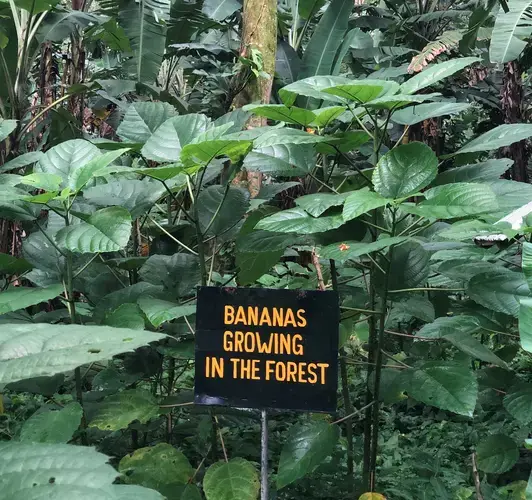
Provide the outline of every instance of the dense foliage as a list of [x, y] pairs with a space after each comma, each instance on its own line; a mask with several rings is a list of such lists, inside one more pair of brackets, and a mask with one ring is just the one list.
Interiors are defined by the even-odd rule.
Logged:
[[[532, 421], [532, 186], [528, 183], [530, 47], [532, 3], [528, 0], [455, 2], [278, 0], [276, 25], [255, 25], [277, 33], [276, 74], [266, 72], [267, 50], [241, 41], [249, 13], [239, 0], [72, 0], [0, 0], [0, 488], [3, 499], [253, 500], [259, 495], [260, 412], [233, 408], [209, 408], [193, 405], [195, 298], [197, 285], [337, 290], [340, 298], [339, 405], [335, 415], [270, 412], [271, 499], [495, 500], [532, 498], [530, 425]], [[250, 102], [249, 85], [264, 81], [271, 98]]]

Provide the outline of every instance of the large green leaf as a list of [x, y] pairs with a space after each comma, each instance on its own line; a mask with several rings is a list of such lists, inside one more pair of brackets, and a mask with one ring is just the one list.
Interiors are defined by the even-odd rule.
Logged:
[[442, 94], [437, 93], [433, 93], [429, 94], [424, 94], [412, 95], [406, 94], [386, 95], [375, 99], [366, 103], [366, 106], [371, 108], [378, 109], [396, 110], [409, 104], [417, 103], [421, 103], [428, 100], [433, 100]]
[[138, 330], [143, 330], [145, 326], [144, 318], [140, 309], [136, 304], [125, 303], [106, 314], [102, 324], [103, 324], [117, 328], [128, 328]]
[[437, 176], [438, 159], [430, 147], [418, 142], [413, 142], [393, 149], [383, 156], [379, 161], [373, 173], [373, 181], [376, 191], [384, 197], [393, 199], [404, 198], [416, 193], [428, 185]]
[[349, 85], [354, 81], [344, 77], [334, 76], [313, 76], [301, 79], [282, 88], [279, 92], [281, 99], [286, 106], [292, 106], [296, 100], [298, 96], [310, 97], [322, 100], [332, 101], [338, 103], [346, 103], [346, 100], [332, 94], [323, 92], [324, 89], [334, 87], [340, 85]]
[[333, 451], [339, 438], [340, 432], [339, 427], [323, 421], [316, 421], [308, 424], [296, 424], [291, 427], [285, 439], [281, 452], [277, 477], [276, 482], [278, 490], [314, 471]]
[[314, 120], [315, 116], [313, 112], [304, 108], [290, 107], [280, 104], [279, 105], [273, 104], [264, 105], [256, 104], [244, 106], [245, 111], [251, 111], [254, 115], [265, 117], [269, 119], [293, 124], [308, 127]]
[[511, 469], [515, 464], [519, 457], [519, 450], [517, 444], [508, 436], [501, 434], [493, 434], [482, 440], [477, 446], [477, 457], [479, 469], [485, 472], [501, 474]]
[[292, 233], [309, 234], [323, 232], [340, 227], [344, 222], [341, 214], [337, 215], [327, 216], [317, 218], [310, 215], [301, 208], [296, 208], [285, 210], [265, 218], [258, 223], [256, 228], [271, 231], [285, 233]]
[[323, 16], [315, 29], [311, 38], [305, 49], [299, 75], [300, 79], [318, 75], [326, 75], [331, 74], [333, 65], [337, 52], [340, 47], [348, 27], [349, 16], [354, 6], [350, 0], [332, 0]]
[[454, 154], [470, 153], [484, 151], [490, 151], [504, 147], [528, 138], [532, 136], [532, 124], [527, 124], [522, 123], [518, 124], [510, 124], [500, 125], [486, 132], [468, 143]]
[[430, 218], [449, 219], [496, 211], [499, 207], [494, 192], [487, 186], [483, 184], [467, 183], [455, 183], [435, 187], [429, 190], [424, 193], [426, 199], [417, 205], [409, 204], [401, 205], [406, 211]]
[[0, 172], [4, 172], [21, 168], [34, 163], [40, 160], [43, 156], [43, 152], [31, 152], [20, 155], [9, 161], [0, 167]]
[[243, 189], [231, 186], [213, 185], [203, 190], [197, 198], [197, 207], [198, 219], [202, 233], [209, 236], [220, 236], [236, 227], [249, 209], [249, 192]]
[[152, 325], [157, 328], [163, 323], [175, 319], [190, 315], [195, 313], [196, 309], [196, 305], [179, 305], [168, 301], [147, 296], [139, 297], [138, 303], [139, 307], [146, 316]]
[[444, 339], [448, 341], [461, 351], [470, 356], [494, 365], [497, 365], [506, 368], [507, 366], [505, 362], [487, 347], [474, 337], [470, 335], [465, 335], [461, 332], [455, 332], [443, 336]]
[[299, 197], [295, 200], [297, 205], [302, 208], [308, 213], [314, 217], [318, 217], [328, 209], [335, 206], [343, 205], [346, 198], [347, 194], [319, 193], [315, 193]]
[[476, 377], [467, 365], [450, 362], [432, 361], [426, 363], [414, 371], [411, 378], [408, 392], [414, 398], [427, 404], [463, 415], [472, 417], [476, 404], [478, 388]]
[[432, 185], [450, 184], [460, 182], [481, 182], [498, 180], [513, 164], [513, 160], [502, 158], [500, 159], [492, 159], [478, 163], [450, 169], [438, 174]]
[[416, 105], [399, 110], [393, 113], [391, 120], [396, 123], [404, 125], [413, 125], [432, 118], [460, 113], [470, 107], [470, 103], [436, 102], [438, 103], [428, 103]]
[[81, 139], [76, 139], [63, 142], [47, 151], [36, 166], [34, 171], [49, 173], [60, 176], [63, 181], [60, 188], [69, 188], [75, 192], [78, 182], [78, 178], [84, 166], [94, 159], [100, 156], [98, 148], [89, 142]]
[[472, 64], [480, 61], [480, 59], [476, 57], [465, 57], [467, 58], [453, 59], [437, 64], [432, 64], [402, 84], [400, 92], [406, 94], [413, 94], [440, 81]]
[[[395, 290], [415, 287], [425, 282], [428, 278], [430, 266], [430, 254], [424, 249], [422, 245], [415, 241], [408, 241], [403, 244], [395, 247], [391, 263], [392, 272], [389, 277], [388, 285], [390, 290]], [[377, 278], [378, 284], [383, 277], [381, 273]]]
[[94, 448], [61, 444], [33, 443], [22, 443], [11, 441], [0, 443], [0, 481], [4, 498], [12, 500], [37, 500], [45, 498], [56, 500], [71, 500], [75, 498], [90, 500], [163, 500], [163, 496], [152, 490], [138, 486], [120, 485], [113, 484], [118, 474], [114, 468], [107, 463], [110, 458], [98, 452]]
[[345, 200], [343, 211], [343, 217], [345, 221], [348, 221], [356, 218], [363, 214], [367, 213], [371, 210], [387, 205], [391, 200], [383, 197], [379, 193], [371, 191], [367, 187], [353, 192], [350, 192]]
[[532, 24], [531, 20], [532, 10], [532, 2], [529, 0], [513, 0], [507, 4], [508, 13], [501, 8], [496, 16], [491, 38], [489, 54], [491, 63], [505, 63], [517, 59], [525, 48], [527, 43], [517, 37], [529, 37], [532, 33]]
[[203, 5], [202, 12], [207, 16], [212, 19], [216, 21], [222, 21], [228, 17], [241, 8], [241, 3], [237, 0], [204, 0]]
[[107, 360], [118, 354], [132, 351], [151, 342], [164, 338], [163, 335], [151, 332], [100, 326], [39, 324], [3, 324], [0, 333], [0, 383], [5, 384], [40, 376], [48, 376], [73, 370], [82, 365]]
[[522, 264], [521, 262], [522, 271], [529, 287], [532, 289], [532, 243], [526, 241], [522, 243]]
[[193, 140], [198, 135], [206, 131], [209, 121], [205, 115], [195, 114], [188, 114], [190, 115], [178, 116], [169, 119], [160, 126], [146, 142], [142, 150], [142, 154], [148, 159], [160, 162], [174, 162], [179, 160], [182, 148]]
[[126, 428], [132, 422], [137, 420], [141, 423], [145, 423], [149, 420], [156, 417], [160, 412], [159, 406], [153, 395], [147, 391], [139, 389], [130, 389], [110, 396], [106, 398], [100, 403], [96, 412], [89, 423], [89, 427], [96, 427], [102, 430], [118, 430]]
[[160, 443], [152, 447], [141, 448], [122, 458], [117, 469], [122, 473], [126, 483], [140, 485], [156, 490], [165, 495], [170, 500], [178, 500], [182, 499], [179, 486], [185, 484], [192, 478], [194, 471], [185, 455], [170, 444]]
[[63, 285], [52, 285], [42, 288], [18, 287], [9, 287], [6, 291], [0, 292], [0, 314], [3, 314], [21, 309], [50, 300], [55, 298], [63, 292]]
[[420, 337], [437, 339], [444, 338], [448, 335], [452, 335], [458, 333], [467, 336], [480, 331], [480, 326], [478, 321], [474, 316], [460, 315], [458, 316], [447, 316], [438, 318], [434, 321], [423, 326], [416, 334]]
[[219, 139], [215, 140], [209, 140], [201, 141], [201, 136], [191, 143], [183, 147], [181, 154], [181, 160], [187, 165], [193, 165], [198, 164], [203, 165], [207, 165], [214, 159], [224, 157], [228, 158], [235, 163], [248, 152], [252, 146], [252, 141], [226, 140], [223, 136]]
[[471, 279], [467, 286], [467, 291], [470, 297], [478, 303], [489, 309], [517, 317], [519, 313], [519, 306], [520, 300], [529, 296], [530, 292], [528, 285], [522, 273], [505, 270], [497, 271], [478, 274]]
[[[168, 291], [177, 296], [189, 294], [200, 281], [201, 277], [200, 272], [199, 261], [197, 257], [193, 255], [182, 253], [178, 253], [171, 255], [154, 255], [148, 258], [145, 264], [140, 268], [139, 273], [140, 277], [145, 281], [154, 285], [162, 285]], [[149, 291], [143, 289], [135, 298], [134, 302], [137, 302], [138, 298], [143, 296], [150, 296]]]
[[170, 13], [170, 2], [163, 0], [156, 2], [150, 2], [143, 0], [138, 3], [134, 0], [125, 0], [120, 6], [118, 13], [119, 24], [124, 30], [129, 40], [132, 51], [131, 58], [126, 61], [125, 68], [137, 81], [149, 84], [153, 84], [157, 76], [164, 56], [166, 37], [166, 27], [164, 20], [168, 18]]
[[503, 404], [506, 409], [515, 419], [524, 424], [530, 424], [532, 421], [532, 384], [528, 383], [521, 383], [511, 387], [507, 394], [503, 397]]
[[20, 274], [30, 270], [34, 266], [23, 258], [17, 258], [12, 256], [8, 254], [0, 253], [0, 274], [7, 274], [9, 275]]
[[5, 120], [7, 119], [0, 118], [0, 143], [2, 142], [16, 129], [17, 125], [17, 121], [15, 120]]
[[349, 259], [356, 259], [357, 257], [379, 251], [392, 246], [401, 244], [409, 239], [406, 237], [383, 237], [374, 242], [366, 242], [348, 241], [332, 244], [321, 248], [319, 252], [320, 257], [329, 259], [333, 259], [338, 261], [343, 262]]
[[73, 402], [58, 410], [52, 410], [41, 412], [37, 412], [24, 422], [20, 434], [20, 441], [24, 442], [43, 443], [65, 443], [71, 440], [74, 433], [78, 428], [82, 418], [83, 410], [79, 403]]
[[289, 177], [306, 175], [312, 169], [316, 162], [315, 160], [316, 152], [311, 144], [276, 144], [271, 146], [261, 147], [255, 147], [244, 159], [243, 166], [247, 169], [253, 171], [258, 171], [272, 175]]
[[519, 332], [521, 345], [523, 349], [529, 352], [532, 352], [532, 298], [524, 298], [520, 300], [519, 315]]
[[163, 102], [135, 102], [129, 106], [126, 113], [117, 130], [117, 134], [123, 141], [144, 144], [151, 136], [159, 126], [163, 124], [166, 120], [178, 114], [170, 104]]
[[85, 165], [75, 172], [74, 179], [74, 190], [77, 191], [81, 190], [98, 172], [103, 170], [125, 153], [129, 151], [128, 147], [107, 152], [94, 158], [85, 164]]
[[207, 500], [256, 500], [260, 487], [259, 477], [254, 465], [242, 458], [235, 458], [227, 462], [217, 462], [210, 466], [206, 473], [204, 478], [203, 487]]
[[340, 97], [347, 100], [354, 101], [357, 103], [365, 103], [373, 100], [385, 94], [393, 94], [399, 89], [399, 85], [393, 81], [365, 79], [363, 80], [353, 80], [348, 83], [344, 83], [323, 89], [323, 92]]
[[79, 253], [89, 253], [117, 251], [126, 246], [130, 238], [132, 225], [131, 216], [128, 211], [120, 207], [110, 207], [100, 210], [89, 216], [81, 223], [64, 227], [55, 235], [55, 239], [58, 245], [71, 251]]

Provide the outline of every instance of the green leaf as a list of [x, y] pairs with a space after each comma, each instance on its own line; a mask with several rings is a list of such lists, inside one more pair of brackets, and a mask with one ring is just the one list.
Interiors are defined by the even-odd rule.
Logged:
[[476, 449], [478, 465], [479, 469], [485, 472], [501, 474], [511, 469], [516, 463], [519, 457], [519, 452], [517, 444], [508, 436], [501, 434], [493, 434], [484, 439], [478, 444]]
[[139, 307], [135, 304], [125, 303], [107, 314], [103, 320], [103, 324], [117, 328], [127, 328], [137, 330], [143, 330], [145, 326], [145, 322]]
[[373, 173], [373, 181], [376, 191], [384, 197], [394, 199], [407, 197], [416, 193], [428, 185], [437, 176], [438, 159], [430, 147], [418, 142], [412, 142], [393, 149], [383, 156], [379, 161]]
[[176, 115], [177, 113], [174, 107], [167, 103], [163, 102], [135, 102], [129, 106], [123, 119], [117, 129], [117, 135], [125, 142], [139, 143], [144, 144], [151, 136], [159, 126], [163, 124], [166, 120]]
[[253, 112], [254, 115], [265, 117], [269, 119], [308, 127], [315, 119], [315, 114], [311, 111], [306, 109], [295, 107], [289, 107], [281, 104], [277, 105], [273, 104], [267, 105], [257, 105], [253, 104], [244, 106], [244, 110]]
[[522, 271], [529, 287], [532, 289], [532, 243], [526, 242], [526, 241], [522, 243]]
[[171, 500], [178, 500], [182, 498], [179, 492], [179, 485], [186, 484], [193, 476], [194, 470], [185, 455], [168, 443], [160, 443], [155, 446], [141, 448], [126, 456], [121, 459], [118, 468], [126, 483], [140, 485], [157, 490]]
[[33, 265], [24, 259], [14, 257], [8, 254], [0, 253], [0, 274], [14, 275], [15, 274], [21, 274], [33, 268]]
[[298, 197], [295, 201], [297, 206], [303, 208], [306, 212], [315, 217], [319, 216], [331, 207], [342, 205], [346, 198], [347, 194], [318, 193]]
[[[389, 275], [389, 281], [388, 285], [390, 290], [395, 290], [415, 287], [425, 282], [429, 274], [430, 255], [417, 241], [408, 241], [403, 244], [396, 247], [394, 251], [391, 263], [391, 268], [395, 271]], [[378, 275], [377, 279], [380, 280], [383, 275]]]
[[81, 139], [76, 139], [63, 142], [47, 151], [35, 167], [35, 172], [41, 172], [54, 174], [62, 178], [61, 189], [69, 187], [72, 191], [76, 191], [77, 180], [83, 167], [92, 160], [100, 156], [98, 148], [89, 142]]
[[340, 97], [344, 99], [358, 103], [366, 103], [380, 97], [385, 94], [393, 94], [399, 89], [399, 85], [396, 82], [383, 80], [377, 80], [365, 79], [363, 80], [353, 80], [348, 83], [344, 83], [336, 86], [323, 89], [323, 92]]
[[32, 15], [36, 15], [53, 9], [59, 2], [59, 0], [15, 0], [14, 2], [16, 6], [27, 11]]
[[286, 86], [279, 90], [279, 95], [283, 103], [287, 106], [292, 106], [296, 100], [298, 96], [310, 97], [322, 100], [331, 101], [338, 103], [346, 103], [345, 99], [323, 92], [324, 89], [334, 87], [338, 85], [350, 85], [354, 81], [347, 78], [336, 76], [312, 76], [297, 81]]
[[346, 111], [346, 108], [342, 106], [329, 106], [327, 107], [323, 107], [313, 111], [314, 119], [310, 125], [313, 127], [326, 127], [333, 121]]
[[[177, 253], [173, 255], [154, 255], [148, 258], [145, 264], [140, 268], [139, 273], [140, 277], [145, 281], [154, 285], [161, 285], [167, 290], [176, 296], [190, 295], [191, 291], [201, 280], [199, 261], [197, 257], [193, 255], [182, 253]], [[149, 290], [139, 290], [139, 295], [135, 294], [134, 302], [137, 302], [140, 296], [146, 296], [150, 295]]]
[[205, 115], [195, 114], [188, 114], [190, 115], [178, 116], [169, 119], [160, 126], [146, 142], [142, 149], [142, 153], [147, 159], [159, 162], [175, 162], [179, 160], [182, 148], [193, 140], [198, 135], [206, 131], [209, 121]]
[[520, 300], [519, 317], [519, 332], [521, 345], [524, 350], [528, 352], [532, 352], [532, 298], [525, 298]]
[[340, 432], [339, 427], [323, 421], [317, 421], [307, 424], [296, 424], [291, 427], [285, 439], [282, 447], [276, 483], [278, 490], [314, 471], [333, 451], [339, 438]]
[[521, 423], [526, 425], [532, 423], [532, 384], [528, 383], [521, 383], [512, 387], [503, 398], [503, 404], [508, 413]]
[[46, 191], [59, 191], [62, 180], [60, 176], [53, 174], [45, 173], [41, 173], [36, 173], [30, 174], [21, 178], [20, 184], [31, 186], [37, 189], [42, 189]]
[[272, 175], [288, 177], [306, 175], [311, 168], [315, 165], [315, 158], [316, 154], [311, 144], [276, 144], [271, 146], [261, 147], [256, 147], [244, 158], [243, 167], [251, 171], [258, 171]]
[[468, 143], [454, 154], [459, 154], [483, 151], [490, 151], [504, 147], [528, 138], [532, 136], [532, 124], [510, 124], [500, 125], [486, 132]]
[[118, 251], [126, 246], [130, 237], [132, 224], [131, 217], [128, 211], [120, 207], [108, 207], [98, 211], [86, 218], [87, 219], [79, 224], [67, 226], [62, 229], [55, 235], [55, 239], [58, 245], [71, 251], [79, 253], [90, 253]]
[[301, 64], [301, 68], [299, 74], [300, 79], [318, 75], [327, 75], [331, 74], [333, 65], [337, 52], [341, 45], [348, 26], [349, 16], [354, 6], [350, 0], [332, 0], [327, 9], [314, 30], [313, 34], [305, 49]]
[[314, 15], [322, 8], [325, 3], [325, 0], [299, 0], [298, 5], [298, 10], [300, 17], [306, 20], [311, 18]]
[[21, 442], [44, 443], [65, 443], [71, 440], [74, 433], [78, 428], [83, 414], [83, 411], [79, 403], [73, 402], [58, 410], [53, 410], [42, 412], [37, 412], [24, 422], [21, 430], [19, 439]]
[[240, 222], [249, 208], [249, 191], [231, 186], [213, 185], [203, 190], [198, 197], [196, 202], [197, 206], [198, 219], [201, 230], [204, 235], [215, 236], [221, 235], [228, 232]]
[[413, 94], [442, 80], [448, 77], [470, 65], [480, 61], [480, 58], [476, 57], [465, 57], [467, 58], [452, 59], [439, 64], [434, 64], [430, 65], [425, 69], [402, 84], [400, 92], [406, 94]]
[[202, 12], [208, 17], [213, 20], [218, 21], [223, 21], [228, 17], [232, 15], [241, 8], [241, 3], [237, 0], [204, 0], [203, 5]]
[[97, 410], [93, 417], [89, 423], [89, 427], [96, 427], [102, 430], [109, 430], [114, 431], [127, 428], [130, 423], [137, 420], [141, 423], [145, 423], [159, 415], [160, 411], [156, 400], [152, 394], [146, 391], [139, 389], [129, 389], [105, 398], [99, 405]]
[[7, 120], [0, 118], [0, 143], [4, 141], [16, 128], [18, 122], [15, 120]]
[[123, 148], [107, 152], [94, 158], [85, 164], [83, 167], [76, 171], [73, 177], [74, 185], [74, 191], [76, 192], [82, 189], [98, 172], [103, 170], [129, 150], [128, 148]]
[[257, 148], [263, 148], [269, 146], [283, 144], [309, 144], [323, 142], [327, 141], [327, 138], [316, 134], [312, 134], [298, 129], [290, 128], [270, 128], [270, 129], [256, 137], [253, 145]]
[[472, 357], [503, 368], [508, 368], [505, 362], [495, 354], [487, 347], [471, 335], [465, 335], [461, 332], [456, 332], [442, 336], [444, 339], [448, 341], [461, 351]]
[[467, 183], [455, 183], [435, 187], [423, 193], [427, 199], [416, 205], [403, 204], [402, 208], [407, 211], [427, 218], [449, 219], [468, 216], [495, 211], [499, 208], [494, 192], [487, 186], [483, 184]]
[[265, 218], [258, 223], [256, 228], [275, 232], [309, 234], [323, 232], [340, 227], [344, 222], [341, 215], [328, 216], [317, 218], [310, 215], [301, 208], [295, 208], [293, 209], [285, 210]]
[[147, 296], [139, 297], [138, 304], [142, 311], [146, 316], [152, 325], [157, 328], [163, 323], [169, 321], [193, 314], [196, 312], [196, 305], [180, 305], [167, 301]]
[[0, 293], [0, 314], [3, 314], [21, 309], [50, 300], [55, 298], [63, 292], [63, 288], [62, 285], [53, 285], [43, 288], [17, 287], [11, 287]]
[[356, 218], [374, 209], [382, 207], [388, 204], [392, 200], [382, 197], [379, 193], [371, 191], [367, 187], [356, 191], [348, 193], [348, 196], [345, 200], [343, 211], [343, 218], [345, 222]]
[[428, 119], [447, 115], [458, 114], [470, 107], [470, 103], [437, 102], [438, 103], [428, 103], [416, 105], [394, 112], [391, 118], [393, 122], [403, 125], [413, 125], [419, 123]]
[[181, 158], [184, 163], [201, 164], [208, 165], [214, 158], [226, 157], [236, 162], [250, 150], [253, 142], [249, 141], [225, 140], [223, 137], [218, 140], [203, 141], [201, 142], [196, 141], [183, 147], [181, 154]]
[[9, 161], [2, 166], [0, 166], [0, 172], [4, 172], [21, 168], [34, 163], [40, 160], [44, 156], [42, 152], [31, 152], [20, 155]]
[[517, 59], [523, 51], [527, 43], [516, 36], [528, 38], [532, 33], [532, 22], [529, 20], [532, 12], [532, 2], [529, 0], [514, 0], [507, 4], [507, 13], [501, 8], [495, 18], [495, 22], [492, 33], [489, 52], [490, 62], [495, 63], [505, 63]]
[[433, 93], [429, 94], [409, 95], [406, 94], [386, 95], [375, 99], [364, 104], [368, 107], [376, 109], [384, 109], [391, 110], [400, 108], [412, 103], [420, 103], [429, 100], [433, 100], [442, 94], [437, 93]]
[[413, 372], [408, 390], [409, 395], [420, 401], [433, 406], [467, 416], [472, 417], [476, 404], [478, 385], [475, 375], [466, 365], [449, 362], [432, 361], [426, 363]]
[[2, 325], [0, 333], [0, 383], [5, 384], [40, 376], [49, 376], [73, 370], [81, 365], [107, 360], [118, 354], [132, 351], [151, 342], [162, 339], [163, 335], [151, 332], [126, 329], [120, 329], [104, 326], [37, 324], [6, 324]]
[[208, 468], [204, 478], [203, 487], [207, 500], [255, 500], [259, 494], [260, 485], [258, 473], [253, 464], [242, 458], [235, 458], [227, 462], [219, 462], [215, 463]]
[[522, 273], [515, 272], [508, 270], [497, 271], [478, 274], [471, 279], [467, 286], [467, 292], [474, 301], [489, 309], [517, 317], [519, 313], [519, 304], [520, 300], [529, 296], [530, 291]]
[[434, 186], [439, 185], [463, 182], [481, 182], [498, 180], [513, 164], [513, 160], [503, 158], [499, 159], [492, 159], [478, 163], [450, 169], [443, 172], [438, 175], [433, 183]]
[[358, 257], [388, 248], [394, 245], [398, 245], [408, 240], [408, 237], [383, 237], [374, 242], [366, 242], [348, 241], [339, 243], [335, 243], [321, 248], [318, 255], [323, 258], [332, 259], [342, 262], [351, 259], [355, 259]]
[[427, 298], [420, 295], [414, 295], [406, 300], [394, 304], [394, 310], [398, 311], [402, 314], [408, 315], [426, 322], [432, 322], [435, 318], [435, 312], [433, 304]]

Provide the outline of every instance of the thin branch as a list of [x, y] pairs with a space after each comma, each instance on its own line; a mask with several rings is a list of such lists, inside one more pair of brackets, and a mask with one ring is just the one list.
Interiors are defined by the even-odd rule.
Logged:
[[148, 217], [152, 223], [156, 225], [159, 229], [175, 242], [183, 248], [195, 255], [197, 256], [199, 254], [193, 250], [183, 243], [176, 238], [170, 233], [160, 225], [149, 215], [148, 216]]
[[375, 402], [376, 401], [372, 401], [372, 402], [365, 406], [340, 419], [333, 422], [329, 425], [333, 425], [338, 424], [355, 416], [361, 412], [372, 406]]

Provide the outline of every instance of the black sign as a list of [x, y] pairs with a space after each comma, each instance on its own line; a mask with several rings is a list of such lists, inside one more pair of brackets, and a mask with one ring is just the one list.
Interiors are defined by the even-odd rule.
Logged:
[[338, 339], [339, 311], [337, 293], [331, 291], [283, 290], [239, 288], [200, 287], [198, 291], [196, 323], [195, 380], [195, 403], [202, 405], [222, 405], [255, 408], [272, 408], [296, 410], [332, 412], [336, 410]]

